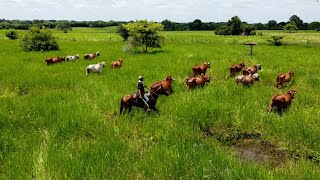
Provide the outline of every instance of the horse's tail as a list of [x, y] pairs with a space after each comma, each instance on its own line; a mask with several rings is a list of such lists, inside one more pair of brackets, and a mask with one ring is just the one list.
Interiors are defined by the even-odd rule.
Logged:
[[120, 116], [122, 114], [123, 108], [124, 104], [123, 106], [123, 99], [121, 99], [120, 108]]

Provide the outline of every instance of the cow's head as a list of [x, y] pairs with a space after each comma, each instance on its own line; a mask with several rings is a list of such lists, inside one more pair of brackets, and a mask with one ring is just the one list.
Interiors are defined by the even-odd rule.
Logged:
[[293, 100], [296, 93], [296, 90], [290, 90], [286, 93], [289, 94], [291, 96], [291, 100], [292, 98]]
[[98, 52], [96, 52], [96, 56], [100, 56], [100, 53]]
[[103, 67], [107, 66], [106, 65], [106, 63], [104, 62], [100, 62], [99, 65]]

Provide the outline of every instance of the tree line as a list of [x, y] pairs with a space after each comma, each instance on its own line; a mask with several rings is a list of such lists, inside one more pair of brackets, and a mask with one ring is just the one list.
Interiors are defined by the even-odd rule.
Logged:
[[[118, 26], [121, 24], [125, 24], [135, 22], [133, 21], [126, 22], [124, 21], [92, 21], [54, 20], [12, 20], [0, 19], [0, 29], [21, 29], [25, 30], [30, 28], [32, 26], [51, 28], [68, 27], [101, 27]], [[253, 26], [255, 30], [283, 30], [286, 25], [291, 22], [294, 22], [299, 30], [316, 30], [320, 31], [320, 22], [316, 21], [309, 23], [305, 22], [296, 15], [294, 15], [289, 18], [289, 21], [285, 22], [279, 22], [279, 23], [275, 20], [271, 20], [266, 23], [254, 23], [250, 24], [246, 22], [242, 22], [242, 25], [250, 27], [249, 25]], [[161, 22], [162, 25], [164, 25], [164, 31], [187, 31], [210, 30], [215, 30], [220, 27], [228, 25], [228, 22], [202, 22], [199, 18], [191, 22], [183, 23], [174, 22], [166, 19]]]

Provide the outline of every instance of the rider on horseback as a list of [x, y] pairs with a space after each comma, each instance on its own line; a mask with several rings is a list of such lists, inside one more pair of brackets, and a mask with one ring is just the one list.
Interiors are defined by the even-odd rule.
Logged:
[[149, 100], [149, 99], [145, 93], [144, 87], [146, 87], [143, 83], [143, 76], [139, 76], [139, 78], [137, 86], [138, 91], [137, 92], [138, 97], [137, 100], [137, 102], [139, 98], [140, 100], [140, 98], [145, 101], [146, 104]]

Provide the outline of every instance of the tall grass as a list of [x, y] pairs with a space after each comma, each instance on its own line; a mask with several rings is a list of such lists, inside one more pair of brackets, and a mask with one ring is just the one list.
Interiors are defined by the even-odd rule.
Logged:
[[[196, 178], [225, 179], [284, 179], [293, 178], [318, 179], [320, 174], [319, 165], [303, 158], [297, 161], [289, 161], [282, 167], [269, 168], [255, 163], [241, 162], [232, 149], [221, 144], [214, 138], [204, 138], [203, 130], [230, 127], [248, 132], [259, 131], [264, 139], [274, 143], [279, 147], [297, 150], [302, 154], [309, 153], [319, 155], [320, 129], [318, 122], [320, 115], [319, 91], [320, 77], [317, 73], [319, 69], [319, 33], [296, 33], [286, 40], [289, 45], [278, 47], [268, 45], [266, 41], [272, 35], [282, 33], [266, 31], [263, 36], [248, 37], [238, 36], [217, 36], [212, 32], [163, 32], [166, 39], [162, 51], [152, 51], [147, 54], [127, 54], [122, 51], [123, 43], [120, 36], [107, 30], [74, 28], [70, 33], [53, 32], [58, 37], [61, 50], [49, 52], [23, 52], [16, 41], [0, 40], [0, 175], [1, 179], [26, 178], [53, 179], [71, 178], [92, 179], [110, 178], [119, 179], [162, 179], [173, 178], [192, 179]], [[146, 85], [163, 79], [170, 74], [177, 80], [173, 82], [174, 93], [167, 97], [161, 96], [156, 103], [161, 115], [133, 108], [133, 113], [119, 116], [120, 97], [136, 91], [137, 76], [144, 75]], [[243, 61], [248, 66], [258, 63], [262, 64], [261, 81], [250, 88], [235, 85], [234, 79], [227, 79], [229, 65]], [[211, 61], [211, 67], [207, 72], [213, 79], [207, 86], [187, 92], [184, 79], [191, 74], [191, 66]], [[275, 113], [266, 113], [271, 96], [276, 93], [284, 93], [291, 88], [297, 90], [297, 94], [289, 110], [281, 116]], [[85, 61], [82, 57], [76, 62], [66, 62], [46, 67], [44, 61], [46, 57], [90, 53], [100, 51], [101, 56], [91, 61]], [[106, 67], [101, 74], [91, 74], [85, 78], [85, 69], [88, 64], [104, 61], [108, 64], [120, 57], [125, 60], [122, 69], [112, 70]], [[282, 89], [276, 89], [274, 85], [277, 74], [287, 72], [292, 69], [296, 72], [293, 85]], [[243, 43], [253, 41], [260, 43], [253, 50], [253, 56], [249, 56], [249, 48]], [[306, 38], [312, 39], [313, 44], [303, 42]]]

